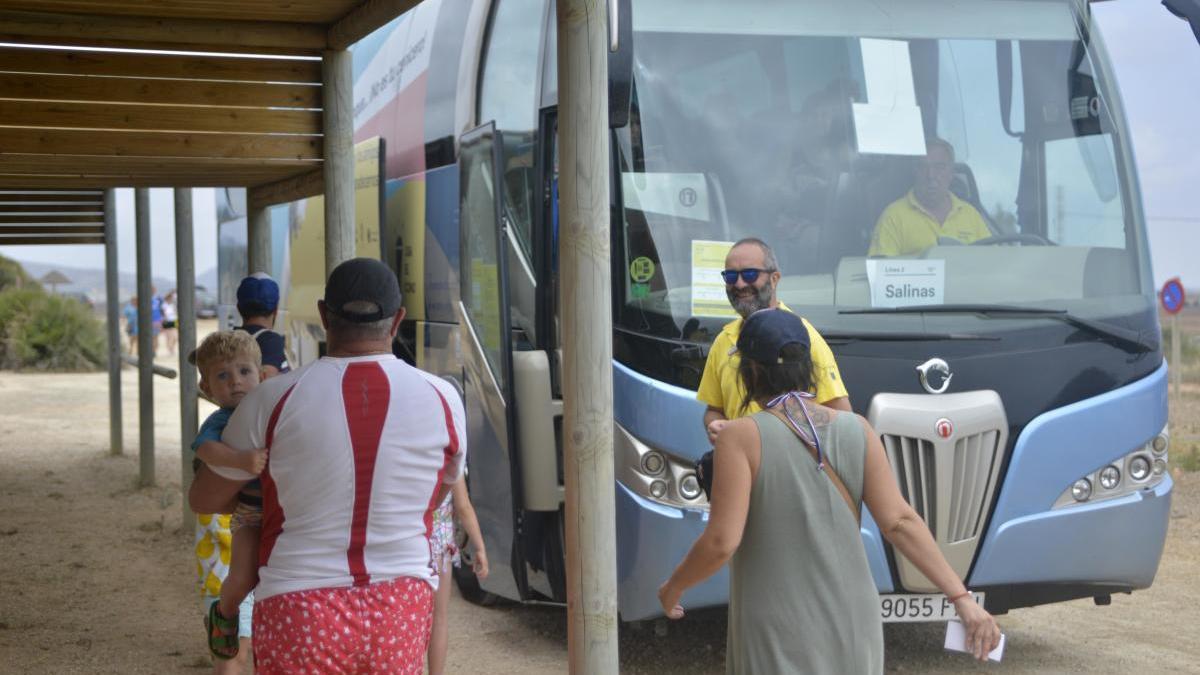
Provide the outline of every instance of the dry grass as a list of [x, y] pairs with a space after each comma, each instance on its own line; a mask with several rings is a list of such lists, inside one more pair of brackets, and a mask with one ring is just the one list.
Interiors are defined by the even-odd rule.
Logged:
[[[1200, 470], [1200, 308], [1188, 307], [1179, 316], [1178, 322], [1182, 334], [1181, 349], [1182, 387], [1178, 394], [1172, 389], [1169, 419], [1171, 436], [1170, 463], [1172, 467], [1191, 472]], [[1169, 361], [1171, 355], [1169, 345], [1172, 338], [1170, 332], [1171, 320], [1164, 316], [1162, 322], [1164, 334], [1164, 351]], [[1169, 364], [1174, 369], [1176, 364]]]

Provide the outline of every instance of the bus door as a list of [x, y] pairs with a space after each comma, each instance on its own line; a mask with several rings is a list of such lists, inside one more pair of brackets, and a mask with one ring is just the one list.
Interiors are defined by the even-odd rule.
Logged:
[[460, 140], [460, 300], [456, 309], [459, 316], [468, 440], [468, 485], [487, 549], [491, 571], [487, 579], [479, 582], [484, 591], [508, 598], [526, 598], [525, 569], [520, 554], [518, 496], [520, 492], [519, 475], [514, 459], [515, 439], [515, 400], [512, 375], [512, 338], [508, 294], [508, 250], [512, 248], [511, 234], [501, 218], [501, 138], [491, 122], [464, 134]]

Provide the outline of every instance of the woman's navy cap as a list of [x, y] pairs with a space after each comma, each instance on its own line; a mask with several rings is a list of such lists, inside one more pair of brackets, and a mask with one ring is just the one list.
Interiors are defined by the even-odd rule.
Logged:
[[[402, 305], [402, 298], [397, 278], [394, 272], [382, 262], [367, 258], [354, 258], [341, 263], [332, 271], [326, 284], [324, 302], [328, 310], [350, 322], [367, 323], [393, 317]], [[345, 310], [346, 305], [356, 302], [370, 303], [378, 307], [377, 311], [363, 313]]]
[[760, 363], [771, 364], [781, 362], [780, 356], [784, 347], [791, 344], [800, 344], [806, 351], [811, 347], [808, 331], [800, 317], [786, 310], [778, 309], [764, 309], [753, 313], [744, 322], [736, 346], [743, 357], [748, 357]]

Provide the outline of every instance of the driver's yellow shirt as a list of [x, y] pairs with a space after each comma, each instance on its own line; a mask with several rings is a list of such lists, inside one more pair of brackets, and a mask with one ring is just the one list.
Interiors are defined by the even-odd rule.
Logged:
[[919, 204], [910, 190], [906, 195], [889, 205], [882, 213], [876, 225], [868, 255], [890, 257], [917, 254], [937, 244], [939, 237], [948, 237], [966, 244], [993, 236], [982, 217], [972, 205], [951, 194], [952, 207], [944, 222], [940, 223]]
[[[735, 348], [744, 321], [740, 317], [723, 327], [711, 346], [697, 394], [697, 399], [709, 406], [723, 411], [728, 420], [759, 412], [762, 408], [752, 401], [747, 409], [742, 407], [746, 392], [738, 373], [740, 357]], [[823, 404], [836, 398], [847, 397], [848, 393], [841, 378], [833, 353], [822, 337], [808, 321], [801, 318], [808, 332], [811, 344], [810, 348], [815, 384], [813, 392], [817, 402]], [[779, 309], [790, 311], [783, 303], [779, 303]]]

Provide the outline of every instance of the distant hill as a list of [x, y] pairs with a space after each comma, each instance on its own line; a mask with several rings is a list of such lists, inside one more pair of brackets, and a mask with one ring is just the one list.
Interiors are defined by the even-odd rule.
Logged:
[[[106, 295], [104, 270], [100, 269], [81, 268], [34, 262], [17, 261], [32, 278], [39, 279], [49, 272], [55, 270], [64, 274], [72, 281], [68, 284], [61, 284], [57, 287], [60, 292], [84, 292], [98, 305], [103, 305]], [[118, 295], [123, 302], [136, 292], [136, 274], [123, 272], [118, 275], [119, 290]], [[217, 271], [215, 267], [197, 275], [197, 284], [215, 292], [217, 285]], [[175, 280], [154, 275], [152, 282], [160, 294], [165, 293], [175, 287]]]

